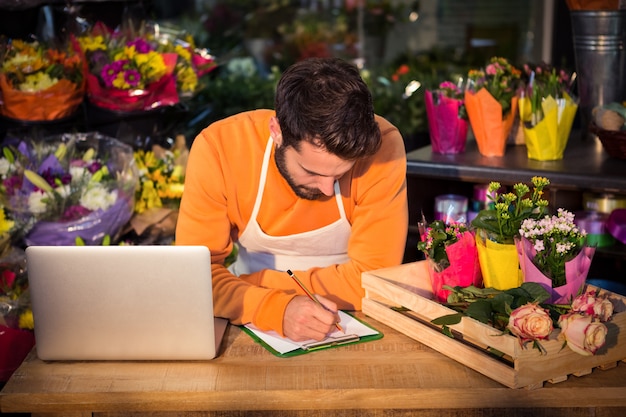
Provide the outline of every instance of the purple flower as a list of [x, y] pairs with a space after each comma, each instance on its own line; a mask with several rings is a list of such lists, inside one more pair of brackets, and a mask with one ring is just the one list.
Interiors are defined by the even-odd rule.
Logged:
[[79, 219], [89, 214], [91, 211], [81, 205], [75, 205], [67, 208], [61, 217], [61, 221], [71, 221]]
[[101, 163], [97, 161], [94, 161], [86, 167], [87, 170], [92, 174], [93, 174], [102, 168], [102, 163]]
[[133, 41], [128, 42], [127, 45], [129, 47], [134, 46], [136, 51], [139, 53], [147, 53], [151, 51], [152, 49], [149, 43], [145, 41], [145, 40], [141, 38], [138, 38]]
[[21, 189], [23, 182], [23, 177], [19, 176], [13, 176], [6, 178], [3, 182], [3, 186], [7, 195], [11, 196], [16, 194], [17, 191]]
[[64, 185], [71, 183], [71, 176], [69, 173], [65, 173], [55, 174], [52, 170], [48, 169], [40, 174], [43, 179], [49, 184], [53, 187], [57, 187], [57, 180], [61, 182]]
[[141, 75], [138, 71], [133, 69], [129, 69], [124, 72], [124, 78], [127, 84], [131, 86], [132, 87], [136, 87], [139, 83], [141, 79]]
[[126, 60], [118, 60], [104, 66], [104, 67], [101, 73], [101, 76], [104, 82], [107, 87], [113, 87], [113, 82], [116, 78], [119, 72], [122, 71], [127, 62]]

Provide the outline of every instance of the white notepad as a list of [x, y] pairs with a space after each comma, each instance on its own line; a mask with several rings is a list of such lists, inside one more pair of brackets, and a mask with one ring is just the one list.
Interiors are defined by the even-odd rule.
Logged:
[[378, 331], [364, 324], [350, 315], [339, 310], [340, 324], [344, 332], [337, 330], [330, 335], [325, 340], [321, 341], [310, 340], [301, 342], [297, 342], [287, 338], [282, 337], [277, 333], [273, 331], [262, 331], [257, 329], [251, 325], [245, 325], [251, 331], [260, 339], [280, 354], [284, 354], [295, 351], [299, 349], [306, 350], [311, 350], [324, 347], [355, 342], [366, 336], [379, 335]]

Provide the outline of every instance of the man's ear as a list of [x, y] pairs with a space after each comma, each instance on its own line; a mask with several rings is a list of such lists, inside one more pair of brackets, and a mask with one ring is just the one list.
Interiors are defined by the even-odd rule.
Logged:
[[271, 117], [269, 123], [269, 128], [271, 137], [277, 146], [280, 146], [282, 143], [282, 134], [280, 126], [277, 118], [275, 117]]

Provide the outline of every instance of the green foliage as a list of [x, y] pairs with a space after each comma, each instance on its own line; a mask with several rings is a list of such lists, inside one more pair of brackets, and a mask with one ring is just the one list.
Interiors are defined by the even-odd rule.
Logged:
[[512, 192], [500, 193], [501, 186], [499, 182], [490, 182], [488, 190], [489, 199], [494, 203], [494, 207], [480, 211], [471, 223], [472, 228], [485, 233], [487, 238], [499, 243], [512, 244], [515, 236], [518, 236], [521, 225], [524, 220], [529, 218], [540, 219], [547, 211], [548, 201], [542, 198], [544, 192], [543, 190], [549, 183], [549, 179], [542, 177], [533, 177], [531, 181], [534, 187], [529, 197], [530, 190], [528, 186], [522, 183], [515, 184]]
[[[456, 311], [456, 313], [440, 317], [431, 321], [434, 325], [448, 326], [460, 323], [462, 317], [466, 316], [492, 326], [498, 330], [505, 331], [511, 311], [528, 303], [542, 303], [550, 298], [550, 294], [539, 283], [525, 282], [519, 287], [503, 290], [497, 290], [493, 288], [479, 288], [474, 286], [464, 287], [444, 287], [451, 291], [446, 306]], [[449, 328], [443, 331], [448, 335]]]

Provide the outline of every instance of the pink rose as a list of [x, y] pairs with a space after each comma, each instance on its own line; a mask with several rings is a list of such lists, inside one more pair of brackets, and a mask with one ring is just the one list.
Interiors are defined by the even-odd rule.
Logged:
[[597, 297], [596, 291], [592, 290], [578, 296], [573, 301], [571, 306], [572, 312], [577, 312], [598, 318], [603, 322], [608, 320], [613, 315], [613, 303], [605, 297]]
[[547, 310], [533, 303], [529, 303], [514, 310], [509, 317], [509, 322], [507, 327], [511, 333], [521, 338], [522, 342], [530, 340], [545, 339], [549, 336], [553, 329], [553, 323]]
[[588, 291], [587, 293], [581, 294], [574, 298], [571, 305], [572, 311], [578, 312], [590, 315], [594, 314], [593, 313], [595, 301], [595, 291]]
[[605, 322], [609, 320], [613, 314], [613, 304], [608, 298], [604, 297], [597, 299], [594, 305], [594, 317], [599, 318], [600, 322]]
[[607, 332], [607, 327], [602, 323], [598, 321], [593, 321], [593, 317], [589, 315], [585, 315], [573, 312], [563, 315], [559, 318], [558, 324], [561, 329], [560, 338], [564, 339], [573, 351], [582, 355], [589, 356], [595, 354], [597, 350], [605, 344]]

